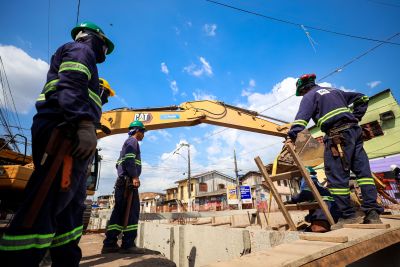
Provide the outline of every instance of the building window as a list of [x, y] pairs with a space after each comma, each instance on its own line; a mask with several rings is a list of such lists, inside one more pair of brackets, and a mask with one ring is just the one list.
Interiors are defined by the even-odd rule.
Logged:
[[283, 180], [283, 183], [286, 188], [288, 185], [287, 180]]
[[281, 181], [279, 179], [277, 182], [278, 186], [281, 186]]
[[364, 141], [366, 141], [378, 136], [382, 136], [384, 134], [382, 129], [378, 121], [375, 121], [361, 125], [361, 127], [363, 131], [363, 135]]
[[218, 190], [225, 189], [225, 185], [223, 184], [218, 184]]
[[207, 183], [203, 183], [205, 182], [199, 184], [199, 191], [202, 192], [207, 192]]

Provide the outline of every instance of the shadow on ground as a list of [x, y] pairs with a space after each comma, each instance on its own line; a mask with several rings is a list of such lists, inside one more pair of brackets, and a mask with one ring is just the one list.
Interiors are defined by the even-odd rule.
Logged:
[[140, 267], [176, 267], [176, 264], [162, 256], [160, 252], [152, 250], [146, 249], [146, 254], [124, 254], [116, 253], [102, 254], [98, 254], [87, 256], [82, 258], [80, 266], [85, 267], [102, 265], [107, 266], [120, 266], [125, 267], [129, 266]]

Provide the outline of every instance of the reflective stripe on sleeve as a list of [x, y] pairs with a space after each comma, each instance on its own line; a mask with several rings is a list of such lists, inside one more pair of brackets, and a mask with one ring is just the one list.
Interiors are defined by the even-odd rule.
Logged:
[[91, 78], [91, 73], [89, 69], [84, 64], [77, 62], [71, 61], [67, 61], [60, 64], [59, 72], [68, 71], [78, 71], [83, 73], [87, 75], [89, 81]]
[[303, 120], [297, 120], [293, 121], [292, 125], [300, 125], [306, 127], [308, 123], [307, 121]]

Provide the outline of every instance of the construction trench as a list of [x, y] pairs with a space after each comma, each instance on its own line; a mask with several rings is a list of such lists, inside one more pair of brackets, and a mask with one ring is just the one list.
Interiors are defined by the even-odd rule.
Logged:
[[[391, 210], [392, 215], [382, 215], [383, 224], [379, 226], [374, 225], [372, 229], [365, 229], [368, 225], [347, 226], [341, 229], [323, 233], [308, 233], [300, 231], [290, 231], [281, 212], [261, 213], [254, 210], [242, 210], [214, 212], [168, 213], [141, 213], [141, 220], [136, 241], [137, 246], [145, 248], [149, 251], [144, 256], [124, 257], [117, 253], [113, 254], [101, 255], [100, 251], [104, 237], [104, 230], [96, 229], [88, 229], [87, 234], [83, 236], [80, 243], [83, 253], [81, 266], [174, 266], [183, 267], [206, 266], [224, 267], [255, 266], [375, 266], [400, 266], [400, 258], [398, 254], [400, 247], [400, 210]], [[294, 211], [290, 213], [293, 220], [300, 229], [304, 223], [304, 217], [307, 211]]]

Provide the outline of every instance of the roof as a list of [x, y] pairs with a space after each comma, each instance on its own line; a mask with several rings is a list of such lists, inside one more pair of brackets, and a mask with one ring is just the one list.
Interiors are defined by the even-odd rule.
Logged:
[[[210, 171], [195, 175], [191, 176], [191, 179], [198, 179], [202, 177], [207, 175], [212, 174], [214, 173], [229, 179], [234, 181], [235, 179], [227, 175], [215, 170], [211, 170], [213, 171]], [[175, 181], [175, 183], [177, 183], [182, 182], [187, 180], [189, 178], [185, 178], [180, 180]]]
[[216, 191], [210, 192], [205, 192], [203, 193], [201, 192], [196, 195], [195, 198], [203, 197], [212, 196], [222, 195], [226, 194], [226, 189], [221, 189]]

